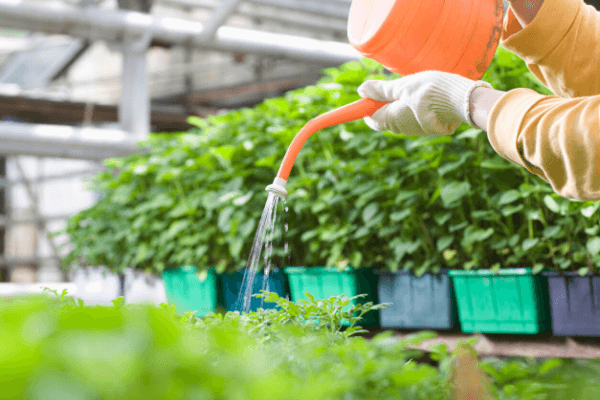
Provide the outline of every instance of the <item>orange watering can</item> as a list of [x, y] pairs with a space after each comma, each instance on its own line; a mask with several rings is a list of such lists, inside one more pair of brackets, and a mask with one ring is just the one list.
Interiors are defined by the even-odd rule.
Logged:
[[[428, 70], [433, 70], [457, 74], [472, 80], [479, 80], [486, 72], [495, 54], [501, 33], [505, 11], [502, 0], [353, 0], [350, 9], [347, 30], [349, 42], [360, 54], [378, 62], [391, 71], [404, 76]], [[276, 178], [265, 190], [287, 196], [285, 188], [292, 166], [301, 148], [310, 135], [321, 129], [371, 116], [380, 108], [387, 103], [365, 98], [325, 113], [309, 121], [294, 138], [285, 155]]]

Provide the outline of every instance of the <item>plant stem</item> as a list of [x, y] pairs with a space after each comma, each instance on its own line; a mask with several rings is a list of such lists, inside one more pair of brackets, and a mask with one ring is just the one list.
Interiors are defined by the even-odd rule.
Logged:
[[418, 221], [425, 235], [430, 246], [430, 254], [434, 252], [435, 247], [429, 234], [430, 233], [428, 233], [421, 215], [419, 213], [418, 215]]
[[180, 195], [184, 200], [188, 207], [189, 208], [190, 208], [190, 204], [184, 191], [183, 190], [181, 183], [179, 179], [176, 179], [175, 182], [177, 189]]

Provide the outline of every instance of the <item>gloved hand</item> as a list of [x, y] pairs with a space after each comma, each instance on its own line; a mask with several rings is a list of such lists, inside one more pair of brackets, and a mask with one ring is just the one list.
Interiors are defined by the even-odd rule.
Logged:
[[370, 117], [363, 118], [368, 126], [377, 131], [385, 130], [395, 133], [402, 133], [408, 136], [415, 135], [424, 136], [453, 134], [458, 127], [464, 122], [476, 128], [470, 117], [469, 100], [472, 91], [477, 87], [486, 87], [494, 89], [489, 83], [482, 81], [474, 81], [456, 74], [437, 71], [424, 71], [391, 81], [373, 80], [366, 81], [358, 88], [358, 92], [361, 97], [366, 97], [379, 101], [387, 101], [391, 102], [378, 110]]

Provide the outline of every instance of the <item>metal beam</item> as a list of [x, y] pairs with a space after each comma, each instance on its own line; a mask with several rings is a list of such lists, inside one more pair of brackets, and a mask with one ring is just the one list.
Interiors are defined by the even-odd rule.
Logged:
[[209, 22], [204, 30], [203, 35], [206, 38], [213, 38], [215, 33], [218, 29], [227, 19], [236, 8], [241, 1], [242, 0], [223, 0], [221, 6], [214, 10]]
[[350, 4], [337, 3], [335, 4], [328, 4], [328, 2], [323, 2], [300, 0], [246, 0], [252, 3], [271, 6], [286, 9], [304, 12], [310, 12], [325, 16], [347, 19], [349, 15]]
[[47, 239], [48, 243], [52, 250], [54, 259], [60, 264], [61, 259], [59, 256], [58, 248], [55, 243], [54, 240], [49, 237], [50, 232], [47, 226], [48, 221], [43, 217], [40, 211], [39, 198], [33, 187], [32, 183], [28, 180], [20, 159], [15, 157], [15, 164], [19, 174], [25, 182], [26, 190], [31, 202], [31, 204], [29, 208], [37, 222], [36, 227], [36, 241], [35, 246], [36, 248], [35, 252], [38, 257], [40, 254], [40, 244], [39, 235], [41, 231]]
[[278, 34], [225, 26], [218, 29], [213, 40], [207, 40], [202, 37], [205, 25], [201, 23], [177, 18], [161, 17], [135, 12], [119, 11], [72, 7], [47, 7], [2, 2], [0, 4], [0, 26], [7, 28], [67, 34], [92, 40], [105, 40], [111, 42], [121, 42], [127, 32], [136, 35], [142, 35], [148, 31], [158, 41], [217, 51], [242, 51], [273, 56], [285, 57], [305, 61], [338, 64], [353, 60], [358, 60], [363, 57], [348, 44], [332, 41], [318, 40], [290, 35]]
[[[242, 3], [233, 14], [251, 18], [258, 18], [262, 20], [280, 23], [288, 26], [306, 28], [317, 28], [321, 31], [328, 31], [346, 34], [347, 26], [347, 17], [341, 18], [332, 17], [306, 10], [301, 12], [287, 13], [281, 12], [281, 7], [268, 5]], [[213, 0], [157, 0], [157, 3], [172, 7], [181, 7], [197, 9], [205, 9], [212, 10], [219, 4]]]
[[137, 146], [130, 133], [120, 130], [89, 128], [81, 128], [65, 126], [4, 122], [0, 122], [0, 154], [7, 155], [22, 155], [41, 156], [76, 159], [101, 160], [108, 158], [123, 157], [135, 153], [144, 152]]
[[122, 87], [118, 111], [120, 128], [125, 131], [131, 132], [136, 140], [144, 140], [150, 132], [150, 100], [148, 87], [146, 53], [152, 37], [150, 31], [146, 31], [141, 37], [137, 37], [127, 34], [125, 37], [123, 48]]

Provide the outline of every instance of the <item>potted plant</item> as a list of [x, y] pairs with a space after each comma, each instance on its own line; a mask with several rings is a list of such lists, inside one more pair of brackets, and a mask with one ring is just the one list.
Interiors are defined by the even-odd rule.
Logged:
[[[508, 162], [498, 155], [489, 144], [484, 131], [462, 124], [452, 136], [413, 138], [404, 143], [402, 156], [411, 162], [397, 167], [397, 173], [405, 179], [398, 186], [391, 185], [386, 188], [397, 194], [390, 217], [387, 241], [393, 251], [384, 270], [380, 272], [379, 290], [380, 300], [394, 304], [381, 312], [382, 324], [392, 327], [451, 329], [455, 327], [457, 310], [463, 331], [468, 331], [535, 333], [548, 329], [547, 299], [544, 295], [544, 278], [538, 274], [543, 246], [535, 237], [535, 221], [542, 225], [543, 217], [539, 205], [543, 192], [553, 192], [548, 185], [521, 168]], [[509, 90], [516, 87], [528, 87], [541, 93], [552, 94], [528, 73], [523, 61], [500, 47], [483, 79], [499, 90]], [[518, 309], [524, 316], [521, 326], [508, 329], [502, 321], [515, 317], [494, 310]], [[534, 288], [524, 303], [510, 301], [523, 285]], [[473, 315], [473, 307], [482, 305], [481, 295], [493, 300], [481, 315]], [[485, 289], [474, 294], [467, 289], [484, 284]], [[494, 295], [501, 281], [504, 286], [504, 296]], [[513, 269], [529, 266], [529, 274]]]
[[600, 272], [598, 268], [600, 264], [600, 239], [597, 235], [599, 230], [599, 217], [597, 211], [600, 206], [599, 202], [576, 202], [553, 195], [549, 195], [544, 198], [545, 206], [558, 218], [542, 232], [549, 248], [549, 254], [552, 261], [543, 273], [548, 279], [553, 332], [557, 335], [566, 336], [600, 336], [600, 311], [596, 300], [600, 295]]
[[[150, 152], [106, 161], [109, 171], [98, 175], [96, 190], [106, 193], [105, 197], [118, 206], [117, 217], [126, 226], [120, 235], [124, 242], [118, 253], [118, 263], [136, 269], [146, 269], [159, 273], [168, 268], [214, 265], [223, 289], [224, 301], [229, 309], [233, 308], [232, 300], [239, 297], [250, 249], [266, 198], [265, 187], [276, 173], [287, 146], [300, 128], [310, 119], [331, 109], [358, 99], [356, 88], [369, 73], [382, 77], [381, 66], [366, 60], [326, 70], [323, 79], [316, 85], [289, 92], [282, 98], [269, 99], [254, 107], [204, 119], [190, 117], [188, 121], [198, 127], [183, 134], [152, 134], [145, 147], [150, 147]], [[336, 259], [347, 254], [353, 262], [371, 254], [357, 250], [367, 242], [376, 243], [377, 239], [363, 236], [362, 240], [353, 241], [347, 234], [359, 230], [355, 215], [345, 216], [344, 210], [333, 204], [329, 213], [330, 221], [324, 221], [316, 207], [325, 210], [327, 201], [357, 201], [365, 211], [372, 210], [375, 193], [372, 182], [378, 160], [374, 154], [366, 165], [360, 159], [384, 139], [392, 139], [394, 135], [379, 132], [374, 143], [366, 134], [370, 130], [361, 120], [319, 132], [320, 139], [309, 142], [297, 161], [299, 175], [290, 184], [293, 213], [285, 239], [293, 253], [302, 254], [297, 265], [320, 265], [327, 259]], [[323, 246], [303, 248], [306, 237], [302, 235], [316, 226], [324, 227], [322, 241], [336, 230], [337, 240], [328, 250]], [[282, 266], [274, 263], [269, 272], [272, 290], [278, 286], [286, 297]], [[335, 175], [343, 174], [343, 187], [334, 200], [324, 186], [336, 181]], [[371, 190], [366, 195], [352, 187], [358, 183], [371, 185]], [[259, 265], [258, 279], [261, 283], [265, 265]], [[78, 235], [80, 227], [71, 226], [70, 236]], [[352, 180], [353, 170], [362, 170], [361, 177]], [[332, 149], [342, 143], [344, 150], [338, 154]], [[272, 256], [282, 256], [282, 250], [275, 248]], [[351, 190], [355, 192], [346, 200], [341, 198]], [[79, 254], [84, 249], [80, 247], [71, 254]], [[345, 165], [339, 161], [344, 159], [352, 160]], [[373, 247], [372, 254], [384, 247]], [[376, 220], [370, 222], [372, 227], [380, 222]], [[94, 218], [103, 218], [99, 212]]]

